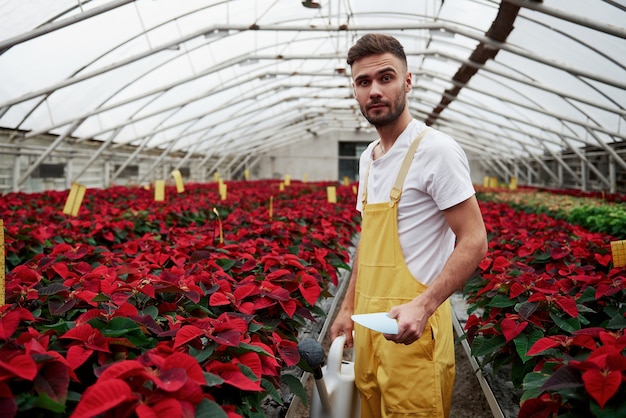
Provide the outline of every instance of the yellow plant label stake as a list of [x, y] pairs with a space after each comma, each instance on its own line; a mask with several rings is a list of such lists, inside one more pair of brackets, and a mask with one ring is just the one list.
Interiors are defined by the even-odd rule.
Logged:
[[222, 201], [226, 200], [227, 196], [227, 185], [221, 181], [219, 183], [219, 191], [220, 197]]
[[352, 188], [353, 194], [356, 195], [358, 194], [358, 189], [356, 185], [353, 185]]
[[284, 178], [284, 185], [286, 186], [290, 186], [291, 176], [288, 174], [286, 174]]
[[622, 240], [618, 241], [611, 241], [611, 247], [614, 267], [622, 267], [626, 266], [626, 240]]
[[3, 221], [4, 220], [0, 219], [0, 306], [3, 306], [5, 303], [5, 258], [4, 237], [4, 230]]
[[303, 181], [305, 184], [308, 180], [308, 175], [306, 172], [303, 176]]
[[509, 189], [513, 191], [517, 189], [517, 177], [511, 177], [511, 179], [509, 185]]
[[285, 185], [284, 181], [283, 183], [282, 181], [279, 185], [279, 191], [282, 191], [280, 192], [284, 191]]
[[180, 170], [175, 170], [171, 173], [175, 181], [176, 186], [178, 194], [179, 193], [183, 193], [184, 191], [184, 186], [182, 176]]
[[163, 180], [156, 180], [155, 183], [154, 200], [157, 201], [164, 201], [165, 197], [165, 181]]
[[223, 244], [224, 241], [223, 236], [223, 231], [221, 218], [216, 208], [213, 208], [213, 211], [217, 217], [219, 225], [219, 232], [220, 244]]
[[270, 196], [269, 205], [269, 218], [271, 222], [273, 215], [273, 196]]
[[348, 176], [344, 176], [343, 178], [343, 182], [344, 186], [348, 186], [350, 182]]
[[336, 194], [336, 187], [334, 186], [328, 186], [327, 189], [327, 198], [329, 203], [337, 203]]
[[245, 180], [249, 180], [250, 174], [250, 173], [249, 169], [245, 169], [244, 172], [244, 178]]
[[214, 181], [217, 182], [219, 181], [220, 177], [218, 172], [216, 172], [218, 171], [214, 172]]
[[64, 214], [73, 216], [77, 216], [79, 210], [86, 191], [86, 187], [77, 183], [73, 183], [71, 188], [63, 210]]

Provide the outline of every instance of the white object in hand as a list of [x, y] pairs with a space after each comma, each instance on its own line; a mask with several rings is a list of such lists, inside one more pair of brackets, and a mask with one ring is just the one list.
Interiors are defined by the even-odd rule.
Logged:
[[398, 334], [398, 325], [396, 320], [390, 317], [387, 312], [377, 312], [379, 313], [360, 314], [352, 315], [352, 320], [357, 323], [370, 329], [379, 332], [387, 334]]

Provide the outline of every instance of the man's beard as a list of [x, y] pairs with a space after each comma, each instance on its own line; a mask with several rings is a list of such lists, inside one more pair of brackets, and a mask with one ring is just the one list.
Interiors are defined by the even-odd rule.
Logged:
[[[377, 115], [369, 116], [363, 107], [361, 107], [361, 112], [371, 125], [377, 128], [385, 126], [390, 124], [396, 121], [403, 112], [406, 106], [406, 100], [404, 95], [400, 94], [397, 99], [389, 109], [389, 113], [382, 115]], [[373, 102], [369, 105], [374, 104], [381, 103], [383, 102]]]

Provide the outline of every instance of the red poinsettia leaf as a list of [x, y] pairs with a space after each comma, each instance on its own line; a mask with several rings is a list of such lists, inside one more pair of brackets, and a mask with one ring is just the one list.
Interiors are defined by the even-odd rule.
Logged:
[[553, 248], [551, 249], [550, 254], [550, 255], [552, 259], [557, 260], [564, 258], [570, 253], [569, 249], [565, 247], [559, 246], [560, 247]]
[[48, 301], [48, 306], [51, 314], [56, 315], [61, 315], [67, 312], [73, 308], [76, 303], [75, 299], [66, 300], [50, 299]]
[[99, 381], [112, 380], [119, 379], [123, 379], [127, 378], [131, 376], [138, 376], [147, 374], [146, 369], [139, 361], [133, 360], [124, 360], [110, 365], [101, 373], [99, 377]]
[[76, 297], [81, 300], [93, 306], [98, 306], [98, 302], [94, 302], [93, 300], [98, 294], [94, 292], [87, 290], [80, 290], [75, 293]]
[[296, 343], [291, 341], [285, 340], [281, 340], [277, 345], [277, 349], [281, 357], [287, 366], [292, 366], [296, 364], [300, 361], [300, 355]]
[[254, 352], [248, 352], [238, 356], [235, 360], [239, 362], [250, 368], [253, 373], [260, 379], [262, 376], [262, 366], [260, 358], [258, 354]]
[[40, 394], [44, 393], [52, 399], [60, 403], [64, 403], [66, 399], [70, 379], [70, 375], [66, 365], [58, 361], [50, 361], [42, 366], [34, 381], [34, 385], [37, 392]]
[[185, 344], [197, 338], [197, 337], [205, 335], [206, 333], [205, 331], [193, 325], [184, 325], [176, 334], [173, 348], [177, 348], [184, 344]]
[[227, 305], [231, 303], [227, 296], [222, 292], [219, 291], [214, 293], [210, 296], [209, 305], [212, 306], [220, 306]]
[[58, 262], [53, 265], [52, 264], [52, 269], [62, 278], [66, 280], [70, 273], [70, 272], [66, 262]]
[[134, 411], [138, 418], [159, 418], [155, 411], [149, 406], [145, 404], [141, 403], [136, 407], [135, 411]]
[[582, 376], [585, 388], [592, 398], [603, 408], [606, 403], [617, 391], [622, 381], [622, 373], [618, 371], [613, 371], [606, 373], [604, 373], [598, 370], [586, 370]]
[[17, 404], [11, 390], [7, 384], [3, 382], [0, 382], [0, 411], [8, 417], [13, 417], [17, 415]]
[[509, 297], [512, 299], [516, 298], [520, 295], [526, 291], [526, 288], [518, 282], [514, 282], [511, 286], [509, 292]]
[[572, 340], [572, 345], [580, 347], [584, 347], [590, 350], [594, 350], [596, 347], [596, 343], [594, 339], [589, 335], [586, 335], [582, 334], [580, 335], [575, 335]]
[[258, 265], [257, 261], [254, 259], [250, 259], [246, 261], [245, 261], [241, 267], [238, 269], [242, 272], [247, 272], [255, 269]]
[[606, 363], [608, 367], [611, 371], [622, 371], [626, 370], [626, 356], [622, 355], [622, 353], [615, 353], [613, 354], [609, 354], [606, 359]]
[[59, 338], [64, 338], [76, 340], [83, 342], [85, 347], [98, 351], [109, 352], [107, 341], [98, 329], [93, 328], [90, 324], [84, 324], [69, 330]]
[[156, 403], [152, 408], [152, 410], [156, 415], [157, 417], [178, 418], [183, 418], [183, 408], [180, 402], [176, 399], [168, 398]]
[[87, 388], [70, 418], [90, 418], [103, 413], [117, 406], [126, 401], [134, 399], [132, 393], [131, 389], [127, 383], [119, 379], [114, 379], [110, 380], [98, 380], [94, 385]]
[[284, 269], [276, 269], [266, 275], [266, 280], [272, 281], [277, 279], [282, 278], [285, 276], [289, 276], [287, 277], [293, 276], [293, 274], [290, 270]]
[[527, 353], [527, 356], [533, 356], [542, 353], [542, 352], [552, 348], [558, 347], [560, 344], [559, 342], [552, 338], [547, 337], [543, 337], [536, 341], [530, 348]]
[[275, 301], [270, 299], [266, 297], [261, 297], [254, 302], [254, 311], [259, 310], [275, 305], [276, 303]]
[[260, 381], [255, 382], [242, 373], [238, 366], [232, 363], [222, 363], [218, 361], [215, 361], [207, 365], [207, 371], [217, 375], [223, 379], [225, 383], [227, 383], [242, 390], [257, 391], [263, 391], [260, 385]]
[[253, 315], [256, 311], [255, 304], [252, 302], [245, 302], [241, 304], [240, 304], [238, 308], [239, 312], [240, 312], [244, 314]]
[[222, 331], [216, 334], [210, 334], [207, 336], [214, 341], [220, 344], [234, 347], [238, 347], [241, 341], [241, 334], [238, 330], [234, 329], [227, 329], [229, 330]]
[[185, 370], [181, 368], [173, 368], [163, 371], [156, 377], [152, 379], [160, 389], [162, 389], [167, 392], [173, 392], [178, 390], [183, 387], [187, 379], [187, 375]]
[[510, 261], [506, 258], [502, 256], [497, 256], [493, 262], [493, 265], [491, 270], [494, 272], [504, 272], [510, 265]]
[[602, 254], [595, 253], [594, 256], [595, 260], [601, 265], [605, 267], [608, 266], [612, 259], [612, 255], [610, 254], [600, 255]]
[[554, 371], [542, 385], [540, 389], [543, 391], [558, 391], [564, 389], [569, 389], [581, 387], [583, 386], [580, 372], [574, 367], [570, 365], [564, 365]]
[[0, 318], [0, 339], [8, 340], [18, 328], [20, 320], [20, 313], [17, 311], [11, 311], [6, 314]]
[[297, 307], [296, 301], [292, 299], [290, 299], [285, 301], [281, 300], [279, 302], [285, 312], [291, 319], [296, 311]]
[[563, 298], [558, 298], [556, 299], [556, 303], [567, 313], [572, 317], [577, 317], [578, 315], [578, 310], [576, 304], [576, 303], [573, 299], [565, 297], [561, 297]]
[[161, 370], [168, 370], [171, 368], [181, 368], [185, 370], [188, 378], [201, 385], [207, 384], [202, 369], [196, 359], [185, 353], [179, 352], [174, 352], [166, 358]]
[[521, 406], [518, 416], [526, 418], [549, 418], [553, 416], [555, 412], [557, 412], [559, 408], [559, 404], [553, 400], [549, 399], [537, 398], [532, 398], [524, 401]]
[[321, 293], [321, 288], [319, 284], [315, 278], [307, 274], [302, 274], [301, 279], [302, 281], [299, 287], [300, 291], [302, 295], [309, 304], [314, 305], [318, 299]]
[[24, 354], [18, 354], [10, 359], [9, 362], [7, 362], [0, 360], [0, 368], [5, 370], [20, 378], [31, 381], [34, 379], [37, 373], [37, 366], [35, 362], [31, 356]]
[[75, 370], [79, 367], [90, 357], [94, 350], [86, 348], [80, 345], [72, 345], [68, 350], [66, 357], [69, 364], [72, 369]]
[[233, 293], [237, 301], [241, 300], [249, 296], [253, 296], [260, 293], [259, 286], [254, 283], [247, 283], [236, 288]]
[[529, 322], [526, 321], [519, 323], [516, 321], [508, 318], [501, 321], [501, 327], [502, 333], [505, 337], [507, 343], [512, 340], [516, 337], [525, 329]]

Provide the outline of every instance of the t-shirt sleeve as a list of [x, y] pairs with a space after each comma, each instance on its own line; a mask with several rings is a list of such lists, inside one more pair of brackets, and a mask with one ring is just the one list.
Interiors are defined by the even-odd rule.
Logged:
[[447, 135], [439, 133], [436, 137], [432, 138], [424, 149], [425, 153], [422, 159], [426, 176], [426, 188], [440, 210], [445, 210], [466, 200], [476, 193], [471, 179], [468, 159], [465, 153], [458, 143]]

